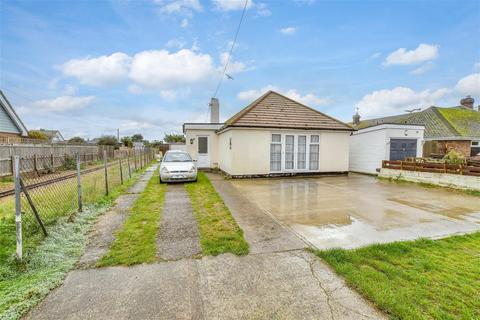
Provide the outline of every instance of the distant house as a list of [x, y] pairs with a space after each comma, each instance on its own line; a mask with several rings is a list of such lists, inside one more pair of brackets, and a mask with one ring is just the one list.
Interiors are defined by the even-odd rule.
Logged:
[[480, 110], [474, 108], [474, 99], [469, 96], [461, 100], [459, 106], [446, 108], [432, 106], [422, 111], [399, 115], [361, 121], [354, 121], [353, 127], [358, 130], [362, 130], [381, 125], [416, 125], [425, 127], [424, 136], [424, 141], [422, 153], [424, 157], [446, 154], [449, 150], [453, 149], [468, 157], [480, 154]]
[[21, 137], [28, 137], [28, 131], [27, 129], [2, 91], [0, 89], [0, 138]]
[[39, 131], [47, 136], [49, 142], [52, 143], [61, 143], [65, 142], [65, 140], [60, 131], [56, 130], [54, 130], [40, 129]]
[[210, 104], [211, 110], [211, 123], [184, 123], [183, 128], [186, 138], [186, 149], [198, 163], [198, 167], [218, 168], [234, 177], [330, 173], [334, 172], [341, 173], [348, 172], [349, 150], [349, 137], [353, 129], [348, 125], [316, 110], [273, 91], [268, 91], [232, 117], [224, 123], [219, 123], [219, 107], [218, 100], [213, 98]]

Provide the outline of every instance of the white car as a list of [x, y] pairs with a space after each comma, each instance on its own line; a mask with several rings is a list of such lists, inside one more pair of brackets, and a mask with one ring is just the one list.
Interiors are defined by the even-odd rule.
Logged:
[[180, 182], [197, 181], [197, 167], [195, 162], [187, 152], [178, 150], [168, 150], [165, 154], [160, 165], [160, 182]]

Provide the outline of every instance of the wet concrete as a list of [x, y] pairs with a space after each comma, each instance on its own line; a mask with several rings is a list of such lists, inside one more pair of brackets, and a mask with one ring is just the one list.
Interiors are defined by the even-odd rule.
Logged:
[[257, 204], [249, 200], [248, 196], [240, 192], [234, 187], [230, 181], [223, 179], [223, 177], [217, 174], [209, 173], [208, 176], [217, 191], [220, 195], [231, 212], [234, 218], [244, 232], [245, 239], [249, 244], [251, 254], [293, 250], [307, 247], [306, 243], [302, 242], [297, 236], [285, 228], [272, 217], [267, 215]]
[[183, 184], [169, 184], [166, 192], [164, 205], [161, 218], [159, 234], [157, 242], [158, 253], [157, 256], [164, 260], [176, 260], [193, 257], [201, 253], [198, 225], [193, 212], [190, 199], [185, 189]]
[[196, 260], [190, 259], [129, 267], [114, 267], [98, 269], [77, 270], [69, 274], [63, 286], [54, 291], [37, 307], [27, 315], [28, 319], [230, 319], [387, 319], [384, 315], [378, 311], [355, 292], [346, 286], [345, 282], [334, 274], [321, 260], [302, 250], [294, 251], [251, 255], [240, 257], [228, 254]]
[[77, 268], [85, 268], [94, 267], [100, 258], [106, 254], [115, 239], [115, 232], [121, 227], [131, 211], [130, 211], [133, 204], [143, 190], [153, 174], [153, 173], [157, 166], [152, 166], [146, 170], [146, 171], [132, 187], [128, 191], [128, 193], [121, 195], [115, 200], [115, 205], [108, 211], [99, 217], [92, 230], [89, 235], [89, 241], [85, 253], [80, 259], [77, 264]]
[[379, 180], [369, 176], [352, 174], [348, 176], [303, 178], [232, 180], [223, 182], [236, 189], [236, 193], [248, 202], [245, 206], [257, 206], [266, 213], [271, 215], [306, 241], [319, 248], [330, 248], [334, 247], [353, 248], [370, 244], [415, 239], [422, 237], [438, 238], [454, 234], [472, 232], [480, 229], [480, 198], [442, 188], [427, 188], [412, 184], [402, 184]]

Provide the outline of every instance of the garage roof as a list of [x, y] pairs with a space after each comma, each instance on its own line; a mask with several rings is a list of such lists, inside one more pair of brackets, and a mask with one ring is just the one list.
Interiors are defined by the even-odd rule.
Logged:
[[247, 127], [270, 128], [305, 129], [311, 130], [315, 129], [320, 130], [338, 130], [353, 131], [354, 129], [350, 126], [325, 114], [276, 92], [272, 91], [268, 91], [263, 95], [226, 121], [224, 126], [219, 130], [221, 131], [228, 127]]

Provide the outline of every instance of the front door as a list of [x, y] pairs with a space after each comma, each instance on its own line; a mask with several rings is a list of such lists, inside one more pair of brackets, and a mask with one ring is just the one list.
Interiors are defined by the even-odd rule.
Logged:
[[399, 160], [404, 160], [409, 157], [416, 157], [417, 145], [417, 139], [390, 139], [390, 161]]
[[198, 153], [197, 166], [200, 168], [209, 168], [210, 166], [209, 145], [208, 136], [199, 136], [198, 139]]

